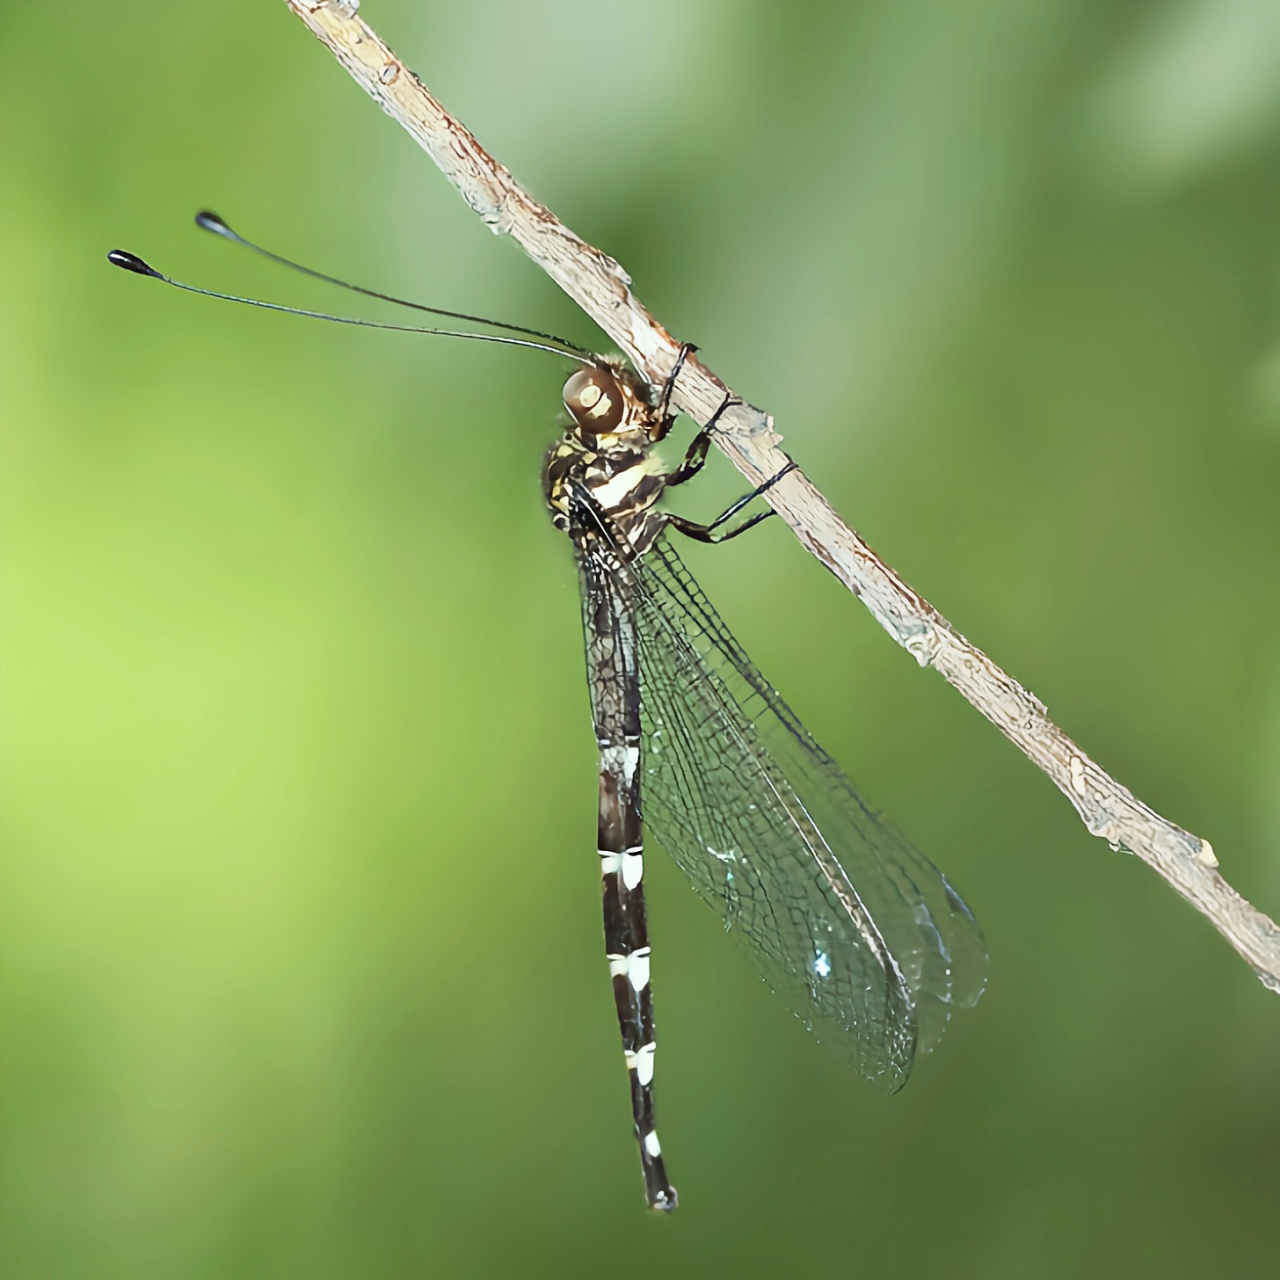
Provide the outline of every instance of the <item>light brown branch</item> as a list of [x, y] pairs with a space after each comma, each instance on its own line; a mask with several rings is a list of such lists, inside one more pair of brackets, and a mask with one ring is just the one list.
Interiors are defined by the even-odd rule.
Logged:
[[[767, 498], [792, 527], [803, 544], [861, 599], [883, 627], [924, 666], [934, 667], [1056, 784], [1093, 834], [1142, 858], [1215, 925], [1272, 990], [1280, 992], [1280, 928], [1234, 891], [1219, 873], [1211, 845], [1152, 811], [1088, 757], [1048, 718], [1044, 705], [956, 631], [931, 605], [904, 583], [833, 510], [798, 470], [771, 489]], [[639, 303], [620, 264], [576, 236], [514, 181], [359, 17], [352, 0], [285, 0], [372, 99], [411, 133], [494, 233], [509, 235], [594, 319], [652, 384], [662, 384], [671, 369], [680, 345]], [[753, 484], [778, 472], [786, 461], [768, 415], [744, 403], [722, 415], [716, 442]], [[703, 364], [690, 358], [672, 397], [679, 409], [704, 424], [722, 402], [727, 388]]]

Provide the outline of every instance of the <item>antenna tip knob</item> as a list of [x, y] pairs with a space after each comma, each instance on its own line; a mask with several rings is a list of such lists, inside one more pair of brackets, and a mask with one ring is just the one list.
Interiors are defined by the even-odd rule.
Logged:
[[230, 239], [237, 240], [241, 238], [230, 227], [228, 223], [217, 214], [209, 210], [202, 210], [195, 215], [195, 223], [200, 228]]
[[163, 278], [160, 273], [135, 254], [120, 249], [116, 249], [109, 252], [107, 256], [108, 261], [113, 265], [138, 274], [158, 278]]

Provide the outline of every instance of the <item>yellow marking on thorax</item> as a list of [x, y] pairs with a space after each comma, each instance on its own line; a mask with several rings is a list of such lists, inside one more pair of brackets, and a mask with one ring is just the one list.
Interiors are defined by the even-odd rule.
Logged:
[[664, 474], [665, 469], [661, 460], [655, 455], [651, 454], [638, 463], [615, 475], [601, 485], [592, 487], [592, 494], [602, 507], [608, 510], [619, 506], [644, 478]]

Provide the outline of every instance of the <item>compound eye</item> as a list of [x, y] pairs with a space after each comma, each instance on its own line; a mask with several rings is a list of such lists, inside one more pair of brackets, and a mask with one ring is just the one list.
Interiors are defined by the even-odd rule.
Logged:
[[573, 374], [565, 384], [563, 396], [566, 407], [584, 432], [594, 436], [615, 431], [621, 422], [624, 410], [623, 396], [614, 375], [604, 369], [592, 366], [583, 368]]

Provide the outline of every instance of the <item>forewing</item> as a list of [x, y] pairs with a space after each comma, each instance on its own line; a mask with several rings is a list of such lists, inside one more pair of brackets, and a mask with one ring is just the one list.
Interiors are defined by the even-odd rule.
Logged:
[[818, 1038], [891, 1093], [905, 1083], [917, 1045], [932, 1047], [955, 1007], [974, 1004], [985, 983], [986, 951], [972, 914], [939, 871], [887, 822], [863, 803], [848, 778], [814, 740], [733, 639], [664, 536], [647, 553], [624, 562], [610, 555], [595, 566], [634, 602], [642, 687], [643, 730], [641, 803], [646, 824], [733, 933], [749, 942], [766, 979]]

